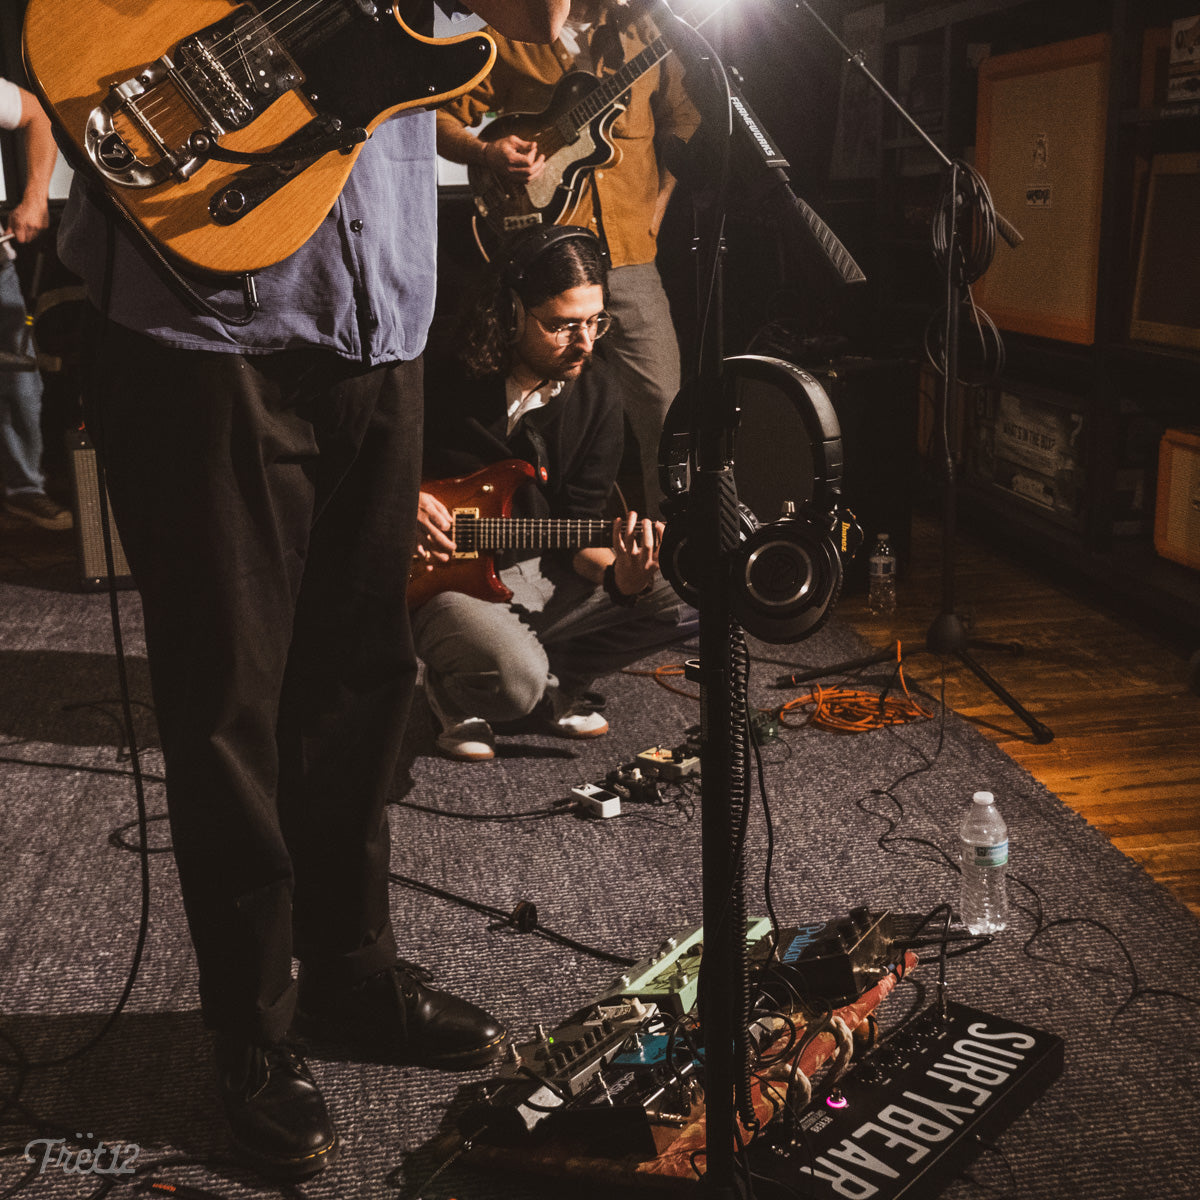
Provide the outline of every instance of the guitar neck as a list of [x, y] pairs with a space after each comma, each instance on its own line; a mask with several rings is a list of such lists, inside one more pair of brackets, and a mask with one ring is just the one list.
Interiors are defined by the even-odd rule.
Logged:
[[659, 37], [617, 71], [607, 77], [583, 99], [571, 108], [566, 115], [568, 123], [572, 125], [576, 134], [581, 131], [598, 116], [614, 105], [620, 98], [637, 80], [672, 51], [663, 38]]
[[572, 549], [609, 546], [612, 538], [611, 522], [600, 519], [553, 519], [498, 517], [474, 517], [459, 513], [455, 515], [454, 539], [459, 553], [523, 549]]

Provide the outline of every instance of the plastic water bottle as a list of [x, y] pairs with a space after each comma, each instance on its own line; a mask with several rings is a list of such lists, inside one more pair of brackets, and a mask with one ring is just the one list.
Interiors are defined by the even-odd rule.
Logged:
[[868, 562], [869, 573], [868, 608], [872, 614], [879, 616], [892, 616], [896, 610], [896, 559], [891, 549], [888, 533], [882, 532], [877, 535], [876, 544]]
[[995, 804], [993, 794], [985, 791], [974, 792], [973, 801], [960, 828], [961, 874], [960, 916], [965, 926], [974, 934], [994, 933], [1006, 928], [1008, 912], [1005, 875], [1008, 861], [1008, 831], [1004, 820]]

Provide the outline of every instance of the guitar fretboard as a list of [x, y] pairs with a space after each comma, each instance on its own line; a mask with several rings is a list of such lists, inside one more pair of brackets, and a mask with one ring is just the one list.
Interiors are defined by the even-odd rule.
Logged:
[[515, 549], [562, 549], [607, 546], [612, 541], [611, 523], [605, 520], [593, 519], [483, 518], [456, 512], [453, 535], [459, 553]]
[[659, 37], [617, 71], [605, 78], [601, 85], [593, 90], [565, 114], [565, 121], [571, 128], [570, 141], [589, 123], [613, 104], [645, 73], [671, 52], [663, 38]]

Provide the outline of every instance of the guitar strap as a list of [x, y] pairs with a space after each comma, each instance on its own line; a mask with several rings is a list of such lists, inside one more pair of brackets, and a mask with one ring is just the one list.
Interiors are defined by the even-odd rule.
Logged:
[[545, 440], [534, 419], [537, 414], [546, 410], [542, 409], [526, 415], [522, 423], [522, 430], [533, 453], [532, 458], [532, 463], [536, 471], [536, 478], [543, 486], [549, 481], [548, 454]]

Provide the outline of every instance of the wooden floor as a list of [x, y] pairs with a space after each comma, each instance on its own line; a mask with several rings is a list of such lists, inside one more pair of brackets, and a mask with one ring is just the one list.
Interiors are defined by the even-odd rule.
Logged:
[[[966, 535], [955, 540], [955, 608], [977, 637], [1023, 643], [1024, 653], [980, 652], [974, 656], [1012, 696], [1055, 734], [1051, 743], [1034, 745], [1028, 727], [957, 659], [916, 653], [905, 661], [905, 676], [937, 694], [944, 661], [947, 673], [946, 702], [1000, 747], [1200, 915], [1200, 699], [1188, 689], [1188, 653], [1080, 595], [1071, 593]], [[863, 597], [846, 596], [838, 609], [871, 643], [883, 647], [900, 637], [902, 647], [923, 648], [929, 625], [942, 608], [941, 526], [926, 518], [916, 518], [912, 561], [899, 586], [898, 614], [889, 622], [869, 614]]]

